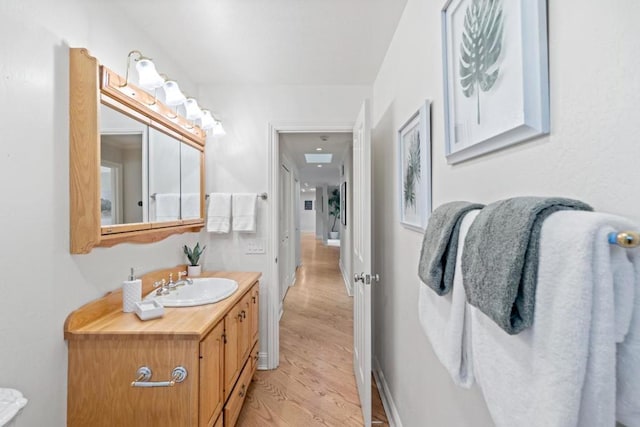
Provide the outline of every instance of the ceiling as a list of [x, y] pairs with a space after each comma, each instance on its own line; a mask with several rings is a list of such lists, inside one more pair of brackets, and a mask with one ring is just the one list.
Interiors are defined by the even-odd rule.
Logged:
[[[113, 0], [109, 5], [130, 17], [131, 21], [163, 46], [173, 59], [185, 65], [191, 79], [197, 84], [241, 83], [245, 84], [368, 85], [372, 84], [385, 55], [406, 2], [401, 0], [189, 0], [178, 2], [167, 0]], [[154, 58], [155, 52], [144, 53]]]
[[[325, 184], [339, 186], [341, 175], [341, 165], [344, 155], [352, 140], [352, 133], [281, 133], [279, 138], [281, 152], [294, 162], [299, 171], [300, 177], [301, 187], [306, 187], [305, 182], [309, 188]], [[324, 164], [319, 169], [316, 164], [306, 164], [304, 153], [320, 153], [325, 154], [329, 153], [333, 154], [332, 162], [328, 164]], [[317, 151], [317, 148], [322, 148], [322, 151]]]

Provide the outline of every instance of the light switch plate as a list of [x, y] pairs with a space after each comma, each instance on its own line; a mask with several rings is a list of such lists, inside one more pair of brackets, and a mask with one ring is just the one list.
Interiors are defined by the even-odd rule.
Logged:
[[265, 243], [263, 239], [254, 239], [256, 240], [251, 240], [247, 241], [246, 251], [244, 252], [247, 254], [265, 254]]

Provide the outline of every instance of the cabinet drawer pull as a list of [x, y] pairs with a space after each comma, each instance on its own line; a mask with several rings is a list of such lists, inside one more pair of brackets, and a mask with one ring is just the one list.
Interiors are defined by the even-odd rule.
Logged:
[[181, 383], [186, 379], [188, 372], [183, 366], [178, 366], [174, 368], [171, 375], [172, 379], [169, 381], [162, 381], [156, 382], [148, 381], [151, 379], [152, 373], [151, 369], [145, 366], [138, 368], [136, 380], [131, 383], [131, 387], [172, 387], [177, 383]]
[[243, 383], [240, 392], [239, 390], [239, 395], [240, 397], [244, 397], [246, 388], [246, 385], [244, 384]]

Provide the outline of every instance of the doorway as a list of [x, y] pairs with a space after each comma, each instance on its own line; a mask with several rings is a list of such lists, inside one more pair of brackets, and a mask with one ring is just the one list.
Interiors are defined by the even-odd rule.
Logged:
[[[305, 135], [309, 137], [318, 138], [322, 135], [341, 134], [350, 134], [353, 129], [353, 124], [324, 125], [326, 124], [310, 125], [272, 124], [270, 126], [269, 163], [269, 193], [273, 195], [273, 200], [277, 202], [270, 204], [270, 222], [269, 226], [274, 237], [269, 243], [269, 253], [273, 254], [273, 262], [266, 274], [267, 278], [267, 304], [266, 308], [267, 332], [267, 356], [262, 365], [265, 369], [274, 369], [278, 367], [280, 354], [279, 343], [279, 322], [282, 312], [282, 296], [286, 295], [287, 286], [281, 285], [281, 263], [287, 264], [289, 257], [281, 258], [282, 227], [289, 229], [289, 235], [290, 239], [289, 250], [294, 268], [293, 274], [302, 257], [298, 255], [300, 248], [299, 230], [300, 224], [300, 207], [302, 203], [302, 189], [316, 188], [311, 183], [302, 179], [292, 159], [282, 155], [281, 150], [282, 140], [293, 134]], [[301, 190], [293, 194], [289, 198], [296, 209], [290, 212], [288, 220], [290, 226], [282, 224], [281, 202], [286, 203], [286, 197], [282, 198], [280, 193], [284, 190], [281, 182], [283, 162], [287, 167], [290, 173], [291, 184], [289, 188], [290, 193], [297, 188], [296, 179]], [[327, 199], [323, 194], [320, 198], [316, 195], [318, 202], [314, 204], [314, 210], [318, 215], [318, 208], [321, 214], [326, 214]], [[329, 236], [325, 232], [330, 219], [321, 217], [318, 227], [323, 227], [323, 235]]]

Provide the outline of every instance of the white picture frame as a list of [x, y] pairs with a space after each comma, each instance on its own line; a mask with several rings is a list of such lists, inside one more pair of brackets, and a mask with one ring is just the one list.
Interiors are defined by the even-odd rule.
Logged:
[[400, 128], [397, 135], [398, 141], [398, 176], [400, 223], [407, 228], [415, 231], [424, 232], [432, 209], [432, 194], [431, 177], [432, 173], [431, 156], [431, 140], [430, 101], [426, 100], [419, 110], [414, 113]]
[[[442, 27], [445, 124], [445, 151], [448, 164], [454, 164], [546, 134], [550, 132], [549, 106], [549, 86], [546, 0], [448, 0], [441, 11]], [[467, 24], [484, 20], [481, 25]], [[486, 45], [474, 52], [470, 52], [482, 44]], [[486, 71], [477, 73], [478, 68]]]

